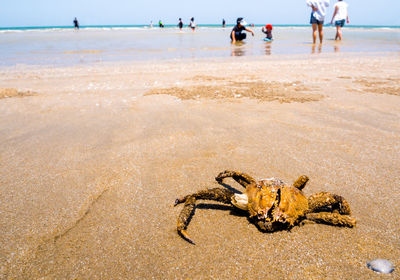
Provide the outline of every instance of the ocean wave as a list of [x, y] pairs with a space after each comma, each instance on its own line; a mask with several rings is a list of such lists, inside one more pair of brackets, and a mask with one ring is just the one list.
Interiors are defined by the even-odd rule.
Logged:
[[23, 33], [30, 32], [34, 33], [34, 32], [38, 33], [51, 32], [61, 32], [70, 31], [74, 29], [68, 28], [47, 28], [39, 29], [34, 28], [36, 29], [0, 29], [0, 33]]
[[[45, 27], [41, 28], [0, 28], [0, 33], [13, 33], [34, 32], [68, 32], [75, 31], [73, 27]], [[151, 29], [147, 26], [135, 27], [117, 27], [119, 26], [111, 27], [104, 27], [98, 26], [100, 27], [82, 27], [78, 30], [83, 32], [94, 31], [102, 31], [123, 30], [146, 30]]]
[[[35, 32], [70, 32], [75, 30], [72, 26], [48, 26], [50, 27], [44, 26], [46, 27], [12, 27], [8, 28], [6, 27], [0, 28], [0, 33], [12, 33]], [[145, 31], [149, 31], [162, 30], [155, 24], [152, 28], [148, 25], [133, 25], [131, 26], [82, 26], [80, 31], [84, 32], [97, 31], [117, 31], [124, 30]], [[372, 30], [376, 30], [398, 32], [400, 31], [400, 26], [365, 26], [349, 25], [345, 28], [349, 30], [365, 31]], [[301, 30], [308, 29], [311, 27], [308, 25], [280, 25], [278, 24], [273, 26], [278, 29], [289, 30]], [[197, 28], [199, 30], [229, 30], [234, 26], [230, 25], [224, 28], [219, 25], [198, 25]], [[164, 30], [179, 30], [179, 28], [175, 25], [166, 25]], [[250, 28], [260, 28], [265, 25], [257, 24]], [[185, 26], [183, 30], [188, 30], [188, 27]], [[326, 25], [327, 28], [332, 27], [331, 25]]]

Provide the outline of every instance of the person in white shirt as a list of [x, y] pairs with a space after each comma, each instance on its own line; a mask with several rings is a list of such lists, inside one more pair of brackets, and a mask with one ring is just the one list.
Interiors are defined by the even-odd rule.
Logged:
[[318, 30], [320, 43], [322, 44], [323, 38], [323, 26], [326, 13], [328, 6], [329, 8], [330, 0], [306, 0], [307, 5], [311, 7], [312, 11], [311, 13], [310, 24], [312, 24], [313, 34], [313, 44], [317, 43], [316, 42], [317, 36], [317, 28]]
[[189, 26], [192, 30], [193, 31], [195, 31], [196, 25], [194, 19], [194, 17], [192, 17], [190, 21]]
[[337, 30], [335, 38], [335, 40], [342, 40], [342, 32], [341, 28], [344, 26], [345, 22], [349, 23], [348, 11], [347, 10], [348, 5], [345, 1], [339, 0], [338, 1], [334, 6], [335, 9], [332, 17], [331, 24], [335, 21], [336, 28]]

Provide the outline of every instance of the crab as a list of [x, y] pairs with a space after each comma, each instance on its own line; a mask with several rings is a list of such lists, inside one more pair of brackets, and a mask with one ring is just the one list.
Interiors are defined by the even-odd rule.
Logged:
[[245, 188], [244, 193], [238, 193], [226, 188], [213, 188], [204, 190], [176, 199], [174, 206], [183, 203], [185, 204], [178, 217], [177, 224], [177, 231], [182, 238], [191, 243], [195, 244], [187, 232], [187, 228], [194, 213], [197, 200], [212, 200], [235, 206], [235, 207], [247, 212], [250, 220], [263, 232], [272, 232], [280, 230], [288, 230], [297, 225], [302, 224], [305, 220], [337, 226], [348, 227], [355, 227], [356, 221], [351, 215], [350, 207], [347, 201], [341, 196], [327, 192], [322, 192], [311, 195], [307, 198], [302, 191], [309, 179], [306, 175], [302, 175], [291, 185], [286, 184], [279, 179], [275, 178], [264, 179], [257, 181], [247, 174], [240, 172], [227, 170], [222, 172], [215, 178], [218, 183], [222, 185], [223, 179], [230, 177]]

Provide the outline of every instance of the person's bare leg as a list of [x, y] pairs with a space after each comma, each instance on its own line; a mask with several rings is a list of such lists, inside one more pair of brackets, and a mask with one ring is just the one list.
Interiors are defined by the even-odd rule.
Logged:
[[339, 40], [342, 40], [342, 33], [341, 26], [337, 26], [337, 32]]
[[318, 24], [319, 39], [321, 44], [322, 44], [323, 38], [323, 24]]
[[338, 40], [339, 36], [339, 26], [336, 26], [336, 31], [335, 40]]
[[317, 36], [317, 24], [312, 24], [313, 36], [313, 44], [317, 43], [316, 42]]

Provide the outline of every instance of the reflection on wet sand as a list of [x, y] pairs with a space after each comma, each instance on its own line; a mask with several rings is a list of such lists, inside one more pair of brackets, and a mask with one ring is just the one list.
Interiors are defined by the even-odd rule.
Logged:
[[340, 46], [336, 44], [334, 46], [334, 51], [335, 53], [340, 52]]
[[[316, 53], [316, 45], [314, 44], [312, 45], [312, 49], [311, 53], [314, 54]], [[317, 53], [321, 53], [322, 51], [322, 44], [319, 44], [318, 47], [317, 51], [319, 52]]]
[[271, 55], [271, 42], [266, 42], [265, 45], [265, 54], [267, 55]]
[[232, 49], [231, 47], [232, 53], [231, 51], [231, 56], [244, 56], [246, 54], [245, 47], [245, 43], [243, 42], [237, 42], [233, 44], [232, 45]]

